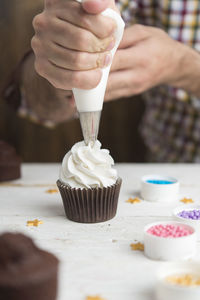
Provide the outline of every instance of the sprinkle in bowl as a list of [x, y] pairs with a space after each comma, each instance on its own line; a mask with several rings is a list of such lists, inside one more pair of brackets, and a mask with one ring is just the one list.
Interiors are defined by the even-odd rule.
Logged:
[[175, 220], [186, 224], [190, 225], [195, 228], [197, 236], [197, 239], [200, 240], [200, 205], [195, 205], [195, 204], [193, 205], [186, 206], [184, 205], [180, 206], [174, 209], [172, 214]]
[[187, 262], [177, 262], [163, 263], [159, 269], [157, 275], [156, 298], [156, 300], [175, 300], [179, 299], [184, 300], [200, 300], [200, 263], [193, 261], [189, 261]]
[[194, 255], [196, 251], [196, 240], [197, 242], [196, 232], [195, 228], [187, 224], [179, 222], [171, 221], [166, 221], [162, 222], [158, 222], [149, 224], [144, 228], [144, 252], [147, 257], [154, 260], [169, 261], [188, 259]]
[[176, 178], [169, 176], [165, 175], [151, 174], [150, 175], [146, 175], [141, 178], [141, 195], [143, 199], [147, 201], [158, 202], [170, 202], [175, 201], [178, 199], [179, 187], [179, 182]]

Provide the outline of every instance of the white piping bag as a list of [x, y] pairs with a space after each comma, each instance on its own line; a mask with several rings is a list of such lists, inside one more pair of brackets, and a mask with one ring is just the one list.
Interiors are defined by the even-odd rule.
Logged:
[[[101, 79], [99, 83], [95, 88], [88, 90], [73, 88], [73, 92], [77, 108], [79, 114], [82, 131], [84, 139], [86, 146], [90, 141], [94, 142], [97, 139], [101, 112], [103, 106], [103, 102], [107, 84], [108, 77], [112, 61], [110, 65], [102, 69], [102, 75]], [[117, 28], [115, 34], [114, 33], [115, 39], [115, 44], [114, 48], [110, 51], [113, 59], [113, 57], [119, 45], [123, 35], [124, 29], [125, 24], [120, 15], [112, 9], [108, 8], [100, 14], [104, 16], [110, 17], [110, 18], [114, 19], [117, 24]]]

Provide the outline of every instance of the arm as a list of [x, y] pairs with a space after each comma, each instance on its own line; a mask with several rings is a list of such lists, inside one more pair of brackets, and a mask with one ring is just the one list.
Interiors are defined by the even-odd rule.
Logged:
[[109, 100], [141, 93], [151, 88], [161, 84], [168, 84], [185, 90], [200, 98], [200, 57], [199, 53], [189, 47], [170, 38], [163, 30], [152, 27], [137, 25], [133, 25], [125, 30], [125, 33], [119, 49], [114, 58], [108, 83], [106, 95], [106, 100]]
[[177, 52], [179, 48], [180, 50], [180, 56], [182, 57], [180, 67], [181, 68], [177, 69], [176, 77], [172, 83], [169, 79], [169, 84], [176, 87], [181, 88], [185, 90], [198, 98], [200, 98], [200, 53], [188, 46], [179, 43], [179, 47], [177, 47]]
[[74, 116], [76, 111], [71, 91], [67, 91], [61, 90], [55, 88], [45, 79], [36, 73], [34, 69], [34, 55], [35, 54], [31, 53], [22, 64], [20, 80], [21, 91], [27, 107], [40, 121], [44, 122], [50, 121], [54, 123], [58, 123], [72, 119]]

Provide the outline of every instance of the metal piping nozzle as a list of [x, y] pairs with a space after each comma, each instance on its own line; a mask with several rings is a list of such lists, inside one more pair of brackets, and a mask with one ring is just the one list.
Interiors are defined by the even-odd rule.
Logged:
[[99, 128], [100, 119], [101, 115], [101, 111], [94, 111], [90, 112], [79, 112], [80, 124], [81, 124], [82, 132], [85, 144], [88, 145], [90, 141], [94, 143], [97, 140]]

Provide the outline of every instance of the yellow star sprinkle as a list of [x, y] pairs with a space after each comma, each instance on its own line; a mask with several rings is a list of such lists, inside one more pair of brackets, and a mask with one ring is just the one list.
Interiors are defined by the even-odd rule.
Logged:
[[139, 242], [135, 243], [130, 244], [131, 249], [134, 251], [144, 251], [144, 244], [143, 244]]
[[58, 193], [58, 190], [56, 189], [50, 189], [46, 190], [46, 194], [47, 193], [51, 194]]
[[194, 203], [194, 200], [190, 198], [186, 198], [186, 197], [180, 200], [180, 201], [186, 204], [189, 203]]
[[200, 287], [200, 278], [196, 281], [196, 285], [199, 285]]
[[27, 226], [30, 226], [28, 227], [33, 226], [38, 227], [38, 225], [43, 224], [43, 221], [41, 221], [37, 219], [31, 221], [27, 221]]
[[86, 300], [105, 300], [105, 299], [99, 296], [88, 296], [87, 295]]
[[199, 286], [200, 284], [200, 278], [195, 278], [195, 276], [188, 274], [184, 274], [186, 275], [174, 276], [170, 276], [165, 279], [170, 283], [179, 285], [184, 286]]
[[139, 198], [135, 197], [136, 198], [130, 198], [125, 202], [133, 204], [138, 203], [142, 202], [141, 201]]

